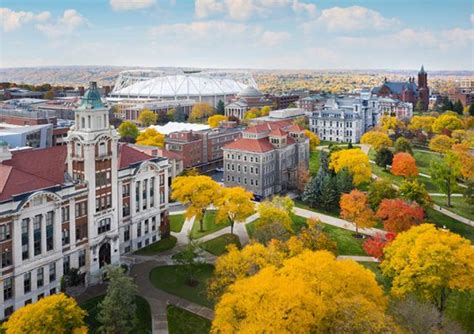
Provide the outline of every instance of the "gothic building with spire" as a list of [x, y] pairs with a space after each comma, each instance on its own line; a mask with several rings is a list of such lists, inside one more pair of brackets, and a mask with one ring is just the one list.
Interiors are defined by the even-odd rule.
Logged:
[[92, 82], [75, 113], [75, 124], [68, 133], [66, 146], [16, 151], [10, 151], [6, 143], [0, 142], [0, 319], [6, 318], [18, 308], [60, 291], [61, 278], [73, 268], [77, 268], [85, 284], [94, 284], [100, 281], [103, 267], [108, 264], [120, 264], [121, 255], [139, 249], [159, 240], [161, 236], [169, 234], [167, 211], [168, 187], [168, 159], [150, 156], [118, 141], [119, 137], [115, 129], [109, 125], [109, 111], [103, 104], [96, 84]]
[[421, 102], [422, 110], [426, 111], [428, 109], [429, 101], [428, 77], [423, 65], [418, 73], [418, 79], [416, 84], [414, 77], [409, 77], [406, 82], [389, 81], [385, 78], [382, 85], [374, 88], [371, 92], [379, 96], [384, 97], [388, 97], [402, 101], [412, 103], [414, 110], [418, 102]]

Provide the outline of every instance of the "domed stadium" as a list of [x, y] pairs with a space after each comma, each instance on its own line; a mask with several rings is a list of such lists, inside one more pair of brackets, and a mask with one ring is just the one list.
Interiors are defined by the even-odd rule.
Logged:
[[227, 104], [232, 99], [240, 92], [248, 88], [257, 86], [255, 81], [249, 73], [245, 72], [201, 71], [179, 71], [175, 73], [167, 73], [163, 71], [145, 70], [131, 70], [120, 73], [114, 87], [107, 100], [111, 102], [118, 102], [126, 100], [138, 100], [142, 101], [151, 100], [180, 100], [191, 99], [197, 102], [205, 102], [211, 105], [216, 106], [220, 99]]

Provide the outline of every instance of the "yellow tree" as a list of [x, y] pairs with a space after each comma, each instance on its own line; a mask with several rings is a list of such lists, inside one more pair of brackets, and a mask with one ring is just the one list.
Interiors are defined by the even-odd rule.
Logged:
[[330, 159], [330, 167], [337, 173], [343, 169], [346, 168], [352, 176], [354, 185], [358, 185], [362, 183], [370, 180], [371, 174], [371, 169], [368, 156], [358, 148], [350, 149], [337, 151], [332, 153]]
[[222, 297], [216, 307], [211, 333], [341, 333], [345, 332], [358, 333], [392, 333], [396, 330], [391, 325], [390, 318], [385, 315], [387, 302], [381, 289], [377, 284], [373, 273], [351, 260], [336, 260], [335, 256], [326, 251], [307, 251], [286, 261], [282, 268], [277, 268], [272, 266], [263, 269], [253, 276], [237, 280]]
[[128, 139], [134, 142], [140, 133], [137, 127], [133, 122], [129, 121], [123, 121], [118, 128], [118, 132], [122, 139]]
[[320, 143], [320, 139], [314, 132], [307, 130], [304, 131], [306, 137], [309, 139], [310, 147], [310, 151], [314, 151], [316, 148]]
[[211, 116], [208, 119], [208, 125], [212, 128], [218, 127], [220, 123], [220, 122], [229, 120], [228, 119], [228, 117], [223, 115], [218, 114]]
[[369, 228], [375, 225], [375, 216], [373, 211], [369, 206], [368, 200], [366, 194], [356, 189], [354, 189], [348, 194], [342, 194], [340, 201], [341, 214], [341, 218], [345, 219], [355, 225], [357, 235], [359, 228]]
[[410, 121], [408, 128], [411, 130], [421, 130], [427, 132], [425, 133], [429, 133], [433, 131], [433, 124], [436, 119], [435, 117], [431, 116], [413, 116], [411, 120]]
[[464, 143], [458, 144], [453, 145], [452, 150], [453, 154], [457, 156], [460, 162], [461, 174], [465, 181], [469, 181], [474, 180], [474, 156], [471, 155], [469, 145]]
[[148, 128], [143, 131], [139, 135], [136, 140], [136, 144], [148, 146], [154, 146], [162, 148], [164, 147], [165, 136], [157, 131], [153, 128]]
[[260, 116], [260, 112], [259, 109], [255, 108], [251, 108], [251, 109], [246, 112], [245, 112], [244, 116], [244, 120], [250, 120], [252, 119]]
[[207, 103], [203, 103], [199, 102], [201, 103], [194, 103], [193, 107], [189, 116], [189, 121], [193, 121], [191, 122], [202, 120], [210, 116], [214, 113], [214, 108], [210, 105]]
[[260, 116], [268, 116], [270, 111], [271, 111], [271, 107], [269, 106], [265, 106], [260, 109]]
[[441, 153], [445, 153], [451, 150], [451, 147], [456, 143], [453, 139], [448, 136], [444, 135], [436, 135], [430, 140], [429, 145], [430, 150]]
[[380, 125], [383, 130], [387, 132], [391, 131], [396, 132], [404, 127], [404, 126], [403, 122], [398, 119], [397, 117], [393, 116], [383, 116], [380, 121]]
[[292, 231], [292, 221], [290, 215], [292, 208], [289, 211], [288, 207], [283, 206], [276, 203], [275, 198], [279, 197], [275, 197], [273, 201], [265, 201], [259, 204], [257, 208], [260, 217], [256, 225], [258, 227], [270, 224], [282, 224], [287, 231]]
[[145, 109], [141, 111], [138, 117], [138, 122], [144, 127], [148, 127], [148, 126], [156, 124], [157, 120], [157, 114], [150, 110], [146, 109]]
[[462, 129], [463, 127], [463, 123], [461, 119], [455, 115], [451, 114], [443, 114], [436, 119], [433, 124], [433, 132], [437, 133], [441, 133], [446, 130], [451, 131], [453, 131], [457, 129]]
[[369, 131], [364, 134], [361, 138], [361, 143], [370, 145], [377, 151], [381, 149], [383, 147], [389, 147], [393, 145], [392, 141], [386, 133], [379, 131]]
[[228, 220], [231, 225], [231, 234], [233, 234], [234, 223], [243, 221], [254, 213], [255, 209], [252, 201], [253, 197], [252, 193], [247, 191], [241, 187], [234, 187], [230, 188], [222, 188], [221, 193], [216, 201], [216, 205], [218, 210], [216, 218], [217, 222], [224, 222]]
[[172, 190], [171, 198], [178, 201], [187, 206], [186, 213], [187, 218], [195, 217], [200, 223], [200, 231], [204, 231], [203, 226], [203, 218], [206, 210], [210, 205], [215, 203], [219, 195], [220, 186], [208, 176], [199, 175], [197, 176], [181, 176], [174, 179], [171, 186]]
[[422, 224], [397, 235], [396, 239], [384, 249], [384, 259], [381, 265], [383, 275], [393, 278], [391, 291], [394, 296], [401, 297], [414, 294], [423, 299], [432, 302], [441, 313], [445, 310], [447, 298], [452, 291], [474, 290], [474, 249], [469, 241], [457, 234], [437, 229], [434, 225]]
[[85, 325], [84, 319], [87, 313], [79, 307], [74, 299], [63, 294], [55, 294], [44, 298], [35, 303], [24, 306], [15, 311], [6, 322], [1, 325], [0, 329], [4, 329], [6, 334], [33, 333], [87, 333], [87, 328]]

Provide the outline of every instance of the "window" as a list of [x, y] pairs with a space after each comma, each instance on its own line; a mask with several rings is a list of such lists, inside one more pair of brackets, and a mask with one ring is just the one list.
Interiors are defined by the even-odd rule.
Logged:
[[86, 250], [81, 250], [79, 253], [78, 259], [78, 263], [79, 267], [81, 267], [85, 266], [86, 262]]
[[53, 288], [52, 290], [51, 288], [49, 294], [52, 295], [56, 294], [56, 288]]
[[145, 210], [147, 207], [147, 196], [148, 180], [144, 180], [143, 183], [142, 197], [143, 201], [143, 209]]
[[138, 222], [137, 225], [137, 237], [141, 237], [141, 230], [142, 232], [141, 227], [141, 222]]
[[156, 217], [152, 217], [152, 231], [155, 231], [156, 229]]
[[53, 232], [54, 212], [55, 211], [49, 211], [46, 216], [46, 250], [48, 251], [53, 250], [54, 247]]
[[98, 224], [98, 234], [101, 234], [105, 232], [110, 231], [111, 227], [111, 220], [110, 218], [107, 218], [100, 220]]
[[130, 240], [130, 226], [127, 226], [124, 230], [124, 241], [126, 242]]
[[130, 209], [128, 203], [124, 203], [122, 209], [122, 213], [123, 217], [126, 217], [130, 215]]
[[43, 297], [44, 299], [44, 293], [42, 293], [38, 295], [37, 298], [38, 301], [42, 299]]
[[1, 248], [0, 246], [1, 257], [0, 261], [1, 265], [1, 268], [4, 268], [10, 266], [12, 263], [12, 254], [11, 249], [7, 248]]
[[99, 157], [105, 156], [107, 153], [106, 144], [105, 142], [101, 142], [100, 144], [99, 142], [99, 146], [98, 151]]
[[30, 292], [31, 290], [31, 272], [29, 272], [24, 274], [24, 292], [25, 294]]
[[22, 259], [24, 260], [28, 259], [29, 255], [29, 218], [26, 218], [22, 220], [21, 226], [22, 250]]
[[56, 263], [54, 262], [49, 264], [49, 282], [52, 282], [56, 280]]
[[70, 218], [70, 211], [69, 206], [64, 206], [66, 207], [62, 207], [61, 210], [62, 222], [68, 222]]
[[4, 301], [11, 299], [13, 295], [13, 278], [10, 277], [3, 280], [3, 295]]
[[130, 184], [126, 184], [122, 186], [122, 195], [125, 196], [129, 196], [130, 194]]
[[76, 218], [84, 216], [87, 214], [87, 202], [85, 201], [78, 203], [75, 204], [75, 216]]
[[147, 218], [144, 223], [145, 227], [145, 233], [146, 235], [149, 231], [149, 222]]
[[[154, 189], [155, 177], [152, 177], [150, 180], [150, 207], [154, 207]], [[162, 175], [160, 175], [160, 184], [162, 177], [164, 180], [164, 176]]]
[[70, 269], [70, 256], [65, 256], [63, 259], [63, 272], [64, 274], [68, 274]]
[[139, 212], [140, 208], [140, 181], [137, 181], [135, 185], [135, 196], [136, 208], [136, 212]]
[[62, 234], [62, 244], [63, 246], [69, 244], [70, 240], [69, 229], [67, 228], [65, 229], [63, 229]]
[[44, 284], [44, 267], [43, 269], [42, 267], [37, 269], [37, 279], [36, 277], [37, 284], [37, 288], [39, 288], [43, 286]]
[[11, 238], [11, 223], [6, 223], [8, 224], [0, 225], [0, 242], [3, 241], [7, 240]]
[[35, 256], [40, 254], [41, 252], [41, 225], [42, 215], [38, 215], [34, 217], [33, 229], [34, 227], [34, 254]]

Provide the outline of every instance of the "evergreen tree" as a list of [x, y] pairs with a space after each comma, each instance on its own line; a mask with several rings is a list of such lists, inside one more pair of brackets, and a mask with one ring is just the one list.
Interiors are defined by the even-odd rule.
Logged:
[[384, 168], [385, 170], [387, 165], [391, 165], [393, 160], [393, 153], [387, 148], [381, 148], [376, 154], [375, 163], [379, 166]]
[[407, 139], [403, 137], [399, 137], [395, 142], [394, 147], [395, 153], [403, 152], [410, 153], [412, 156], [413, 154], [412, 148], [410, 143]]
[[339, 200], [336, 181], [335, 177], [330, 175], [326, 175], [323, 179], [321, 184], [320, 191], [320, 199], [319, 206], [326, 211], [330, 211], [337, 207]]
[[336, 183], [337, 187], [338, 197], [343, 193], [350, 193], [354, 188], [353, 183], [353, 179], [351, 175], [348, 171], [348, 170], [344, 168], [336, 175]]
[[132, 333], [136, 323], [136, 309], [135, 296], [137, 288], [131, 277], [125, 275], [123, 267], [114, 267], [108, 266], [105, 271], [109, 280], [109, 284], [105, 298], [100, 302], [99, 307], [98, 320], [101, 324], [101, 332], [108, 333]]
[[188, 119], [187, 118], [182, 107], [177, 107], [175, 111], [173, 116], [174, 120], [174, 121], [179, 122], [184, 122]]
[[219, 100], [217, 104], [216, 109], [217, 114], [224, 115], [225, 113], [225, 105], [223, 101], [221, 100]]
[[320, 201], [321, 193], [321, 187], [323, 180], [328, 173], [323, 169], [323, 166], [320, 166], [317, 175], [310, 180], [305, 187], [305, 189], [302, 196], [302, 200], [307, 203], [312, 207], [317, 207]]
[[[319, 157], [320, 163], [320, 169], [321, 167], [324, 171], [325, 172], [329, 172], [329, 154], [325, 151], [320, 151], [320, 159]], [[319, 171], [318, 172], [319, 174]]]
[[452, 110], [454, 111], [458, 114], [462, 115], [463, 113], [463, 106], [460, 100], [457, 100], [454, 104]]
[[443, 112], [449, 110], [453, 110], [453, 103], [449, 100], [450, 99], [446, 96], [442, 98], [441, 107], [441, 111]]
[[349, 141], [347, 148], [348, 149], [352, 149], [353, 147], [353, 145], [351, 141]]
[[474, 102], [472, 103], [471, 104], [469, 108], [469, 115], [474, 116]]

